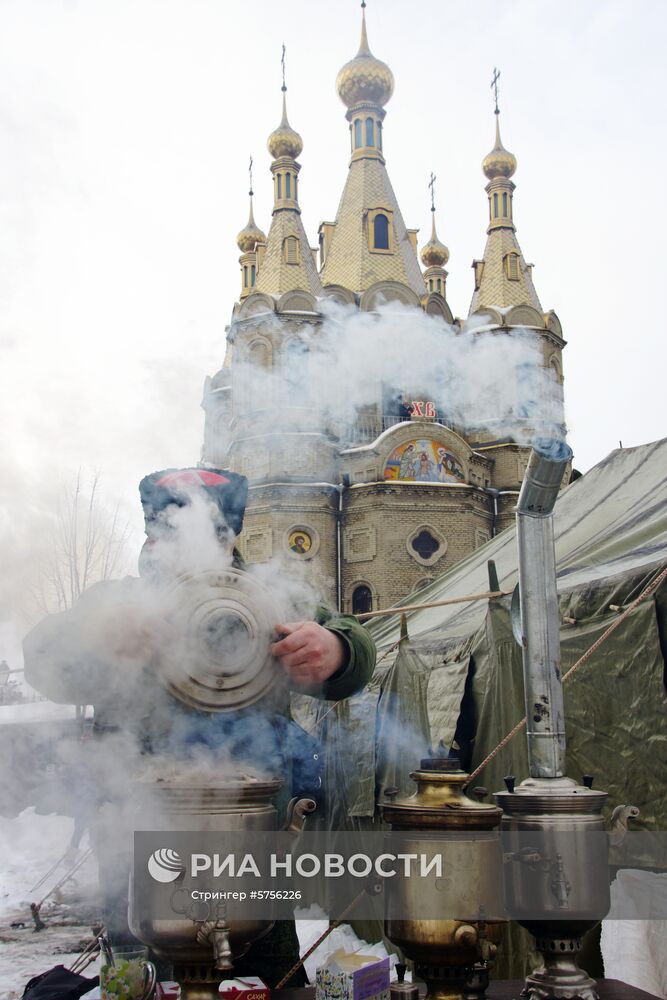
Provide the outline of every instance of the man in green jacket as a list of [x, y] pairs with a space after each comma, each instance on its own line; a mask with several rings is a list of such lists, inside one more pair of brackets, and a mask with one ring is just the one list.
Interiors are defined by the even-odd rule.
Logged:
[[[175, 698], [150, 667], [168, 646], [179, 641], [160, 602], [166, 589], [180, 574], [229, 567], [246, 569], [234, 543], [243, 525], [248, 480], [227, 470], [196, 469], [169, 469], [145, 477], [139, 485], [147, 536], [139, 560], [140, 577], [99, 583], [85, 592], [73, 609], [43, 620], [24, 640], [25, 676], [29, 683], [55, 702], [94, 705], [94, 733], [97, 740], [98, 803], [119, 801], [123, 786], [146, 754], [166, 754], [176, 760], [220, 752], [245, 764], [253, 764], [252, 747], [261, 746], [256, 763], [279, 774], [289, 773], [290, 765], [285, 745], [288, 698], [238, 713], [199, 711]], [[375, 646], [368, 632], [353, 617], [334, 614], [320, 606], [314, 620], [275, 622], [276, 638], [270, 650], [286, 677], [286, 688], [335, 702], [359, 692], [369, 680], [375, 664]], [[294, 925], [283, 922], [243, 960], [243, 968], [277, 981], [299, 954]], [[126, 894], [115, 863], [105, 879], [104, 858], [100, 857], [101, 886], [112, 936], [121, 941], [126, 934]]]

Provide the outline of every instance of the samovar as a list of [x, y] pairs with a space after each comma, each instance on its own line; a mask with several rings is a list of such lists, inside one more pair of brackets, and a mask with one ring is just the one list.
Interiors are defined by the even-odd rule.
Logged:
[[[177, 640], [151, 667], [173, 698], [202, 714], [204, 723], [217, 713], [245, 714], [249, 709], [271, 716], [286, 703], [285, 673], [270, 654], [276, 623], [283, 619], [267, 589], [246, 573], [232, 568], [179, 578], [166, 598], [165, 611]], [[169, 759], [151, 759], [150, 776], [136, 782], [137, 820], [134, 827], [187, 832], [230, 832], [288, 830], [299, 832], [316, 803], [311, 799], [291, 800], [284, 823], [279, 824], [274, 800], [284, 785], [282, 777], [252, 775], [244, 762], [202, 754], [189, 763], [178, 760], [173, 751]], [[255, 940], [268, 933], [274, 922], [270, 919], [235, 919], [232, 904], [222, 903], [203, 907], [190, 904], [176, 883], [172, 899], [174, 917], [159, 917], [155, 895], [161, 887], [136, 889], [131, 878], [129, 920], [131, 932], [159, 956], [172, 962], [183, 1000], [211, 1000], [218, 997], [218, 985]]]
[[[146, 883], [142, 883], [142, 892], [137, 894], [131, 881], [129, 923], [133, 934], [152, 949], [155, 954], [173, 963], [175, 980], [180, 984], [182, 1000], [216, 1000], [221, 979], [230, 977], [234, 960], [243, 956], [253, 942], [269, 932], [274, 923], [271, 919], [239, 920], [225, 904], [190, 904], [177, 883], [172, 895], [175, 915], [167, 919], [155, 916], [158, 909]], [[262, 780], [247, 776], [229, 779], [226, 783], [197, 785], [188, 780], [146, 781], [138, 784], [143, 809], [152, 812], [159, 811], [162, 831], [244, 832], [277, 830], [278, 816], [273, 800], [284, 784], [280, 779]], [[299, 832], [303, 827], [307, 814], [315, 809], [315, 801], [308, 799], [291, 799], [283, 829]]]
[[[584, 1000], [597, 1000], [596, 983], [576, 964], [583, 934], [598, 924], [609, 908], [609, 873], [602, 811], [608, 793], [592, 789], [593, 776], [585, 776], [583, 786], [565, 775], [565, 728], [560, 656], [560, 623], [557, 592], [553, 518], [553, 509], [572, 452], [563, 441], [541, 440], [534, 444], [520, 493], [516, 512], [519, 565], [518, 605], [513, 599], [513, 630], [522, 649], [529, 769], [531, 775], [516, 788], [513, 775], [505, 778], [506, 790], [494, 794], [503, 811], [501, 830], [508, 832], [505, 859], [506, 893], [509, 913], [533, 935], [544, 964], [527, 977], [523, 994], [531, 1000], [553, 1000], [578, 997]], [[639, 812], [630, 806], [631, 815]]]
[[386, 885], [385, 934], [415, 964], [417, 975], [427, 983], [429, 1000], [462, 1000], [471, 990], [481, 996], [484, 989], [484, 971], [495, 953], [502, 926], [502, 852], [497, 830], [502, 811], [493, 805], [469, 798], [463, 791], [470, 777], [462, 770], [458, 759], [441, 753], [421, 760], [420, 768], [409, 775], [418, 786], [410, 797], [398, 798], [395, 789], [386, 789], [383, 816], [393, 831], [401, 831], [402, 850], [419, 855], [437, 850], [443, 855], [445, 877], [433, 879], [427, 889], [429, 900], [424, 899], [424, 886], [416, 880], [406, 879]]

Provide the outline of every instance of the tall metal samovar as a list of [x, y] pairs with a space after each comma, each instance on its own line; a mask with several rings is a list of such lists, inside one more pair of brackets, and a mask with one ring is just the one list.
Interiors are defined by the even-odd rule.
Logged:
[[593, 790], [591, 775], [582, 786], [565, 775], [565, 727], [560, 655], [560, 622], [557, 593], [553, 519], [553, 508], [572, 452], [563, 441], [544, 440], [534, 443], [517, 505], [520, 619], [514, 606], [514, 632], [522, 650], [530, 776], [516, 787], [512, 776], [505, 779], [507, 788], [493, 796], [504, 811], [500, 828], [509, 833], [505, 861], [506, 889], [509, 914], [531, 932], [544, 964], [527, 977], [523, 994], [532, 1000], [580, 997], [584, 1000], [597, 1000], [596, 983], [576, 964], [583, 934], [597, 924], [609, 909], [609, 877], [602, 811], [608, 793]]
[[[501, 848], [497, 830], [502, 811], [493, 805], [469, 798], [463, 790], [469, 779], [456, 758], [441, 755], [422, 759], [419, 769], [409, 774], [418, 787], [410, 797], [398, 798], [394, 789], [384, 791], [388, 801], [383, 807], [383, 816], [394, 831], [401, 831], [401, 849], [418, 855], [436, 850], [442, 854], [445, 873], [443, 878], [434, 878], [426, 890], [420, 880], [406, 879], [386, 885], [385, 934], [416, 965], [416, 974], [427, 983], [429, 1000], [462, 1000], [476, 972], [494, 956], [502, 925], [498, 919], [503, 896]], [[422, 895], [426, 891], [431, 895], [427, 902]], [[483, 984], [476, 992], [483, 993]]]
[[[183, 577], [176, 581], [165, 605], [177, 643], [152, 666], [160, 681], [177, 700], [207, 716], [219, 713], [243, 713], [250, 709], [265, 711], [269, 716], [283, 706], [287, 697], [284, 672], [269, 653], [277, 622], [283, 618], [268, 591], [247, 573], [230, 568]], [[151, 760], [150, 774], [136, 783], [138, 810], [137, 829], [142, 828], [142, 818], [151, 817], [148, 828], [169, 831], [235, 832], [285, 829], [298, 832], [316, 803], [308, 798], [289, 802], [286, 820], [281, 824], [273, 801], [284, 785], [281, 776], [257, 775], [242, 761], [203, 756], [191, 763], [174, 758]], [[181, 987], [182, 1000], [215, 1000], [220, 981], [230, 975], [234, 959], [243, 956], [252, 942], [272, 929], [273, 920], [235, 920], [232, 905], [220, 904], [202, 909], [192, 905], [176, 884], [173, 897], [174, 916], [166, 919], [159, 915], [150, 888], [137, 892], [131, 884], [129, 919], [131, 931], [158, 955], [174, 963], [174, 974]]]
[[[130, 927], [135, 936], [151, 947], [156, 955], [173, 963], [173, 976], [181, 987], [181, 1000], [216, 1000], [221, 979], [231, 977], [234, 960], [243, 956], [254, 941], [269, 932], [273, 925], [272, 919], [234, 919], [233, 904], [193, 904], [177, 882], [172, 892], [173, 918], [157, 917], [158, 907], [144, 881], [142, 893], [130, 892]], [[162, 830], [219, 832], [270, 831], [278, 829], [279, 819], [273, 800], [284, 784], [280, 779], [264, 780], [245, 775], [214, 783], [196, 784], [189, 778], [140, 782], [143, 807], [160, 813]], [[291, 799], [282, 829], [300, 833], [307, 814], [315, 809], [315, 801], [307, 799]]]

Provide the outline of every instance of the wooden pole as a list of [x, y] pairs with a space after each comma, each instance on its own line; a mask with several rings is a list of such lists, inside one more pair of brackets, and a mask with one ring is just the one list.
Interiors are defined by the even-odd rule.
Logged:
[[492, 599], [510, 595], [512, 591], [489, 591], [472, 595], [446, 599], [438, 601], [395, 607], [353, 615], [360, 621], [367, 619], [384, 616], [390, 616], [423, 609], [439, 607], [462, 603], [467, 603], [479, 600]]

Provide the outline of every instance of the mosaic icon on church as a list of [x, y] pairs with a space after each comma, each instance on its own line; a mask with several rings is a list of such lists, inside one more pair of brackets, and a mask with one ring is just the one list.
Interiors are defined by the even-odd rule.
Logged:
[[384, 467], [384, 479], [423, 482], [460, 483], [465, 479], [460, 460], [443, 445], [439, 442], [426, 439], [416, 439], [397, 446], [389, 455]]
[[293, 530], [288, 537], [288, 544], [291, 551], [297, 555], [306, 555], [310, 550], [312, 546], [312, 539], [308, 532], [301, 530]]

